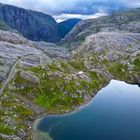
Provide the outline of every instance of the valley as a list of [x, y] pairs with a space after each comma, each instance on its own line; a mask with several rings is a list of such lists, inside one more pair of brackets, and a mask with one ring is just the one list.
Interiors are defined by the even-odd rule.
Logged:
[[[0, 29], [0, 82], [1, 87], [0, 94], [0, 140], [31, 140], [33, 135], [33, 125], [35, 120], [47, 114], [62, 114], [70, 112], [77, 109], [80, 106], [88, 102], [96, 95], [98, 91], [109, 84], [112, 79], [124, 81], [130, 84], [136, 84], [140, 85], [140, 25], [139, 27], [140, 19], [140, 9], [134, 9], [126, 12], [115, 13], [111, 16], [101, 17], [98, 19], [93, 19], [81, 21], [68, 33], [64, 39], [57, 43], [49, 43], [43, 41], [49, 41], [52, 39], [42, 41], [37, 39], [37, 41], [32, 41], [24, 37], [17, 31], [9, 29], [5, 31]], [[55, 35], [51, 34], [52, 38]], [[55, 33], [52, 30], [51, 33]]]

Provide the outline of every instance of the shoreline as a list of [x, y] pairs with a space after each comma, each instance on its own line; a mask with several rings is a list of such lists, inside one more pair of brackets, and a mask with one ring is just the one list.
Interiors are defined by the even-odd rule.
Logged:
[[32, 140], [35, 140], [37, 139], [34, 139], [34, 135], [39, 135], [37, 134], [42, 132], [38, 130], [37, 127], [38, 126], [40, 121], [45, 117], [57, 116], [55, 117], [60, 116], [66, 116], [72, 114], [81, 109], [90, 103], [94, 97], [90, 97], [89, 100], [88, 100], [80, 105], [74, 108], [74, 110], [69, 110], [61, 114], [49, 114], [45, 113], [41, 115], [40, 115], [37, 117], [35, 119], [32, 124], [32, 131], [31, 129], [32, 133], [31, 131], [32, 136]]
[[69, 110], [63, 113], [57, 114], [49, 114], [45, 113], [36, 117], [33, 122], [32, 125], [32, 131], [31, 129], [32, 133], [31, 131], [32, 135], [32, 140], [37, 140], [33, 137], [35, 136], [36, 138], [36, 134], [37, 135], [42, 132], [38, 130], [37, 127], [39, 123], [44, 117], [49, 117], [54, 116], [58, 117], [56, 116], [66, 116], [74, 113], [78, 111], [79, 110], [80, 110], [86, 106], [88, 106], [92, 100], [98, 93], [98, 92], [106, 87], [111, 81], [111, 79], [109, 82], [101, 86], [100, 87], [98, 91], [93, 95], [95, 96], [88, 96], [88, 98], [84, 101], [86, 102], [84, 102], [78, 106], [76, 106], [75, 105], [74, 110]]
[[[66, 116], [74, 113], [79, 110], [80, 110], [84, 107], [89, 105], [92, 100], [100, 91], [101, 90], [108, 86], [111, 81], [116, 79], [113, 79], [103, 85], [101, 85], [97, 92], [93, 95], [95, 96], [88, 96], [88, 98], [84, 101], [86, 102], [84, 102], [78, 106], [75, 106], [73, 111], [72, 109], [70, 110], [68, 110], [63, 113], [57, 114], [48, 114], [44, 112], [44, 113], [40, 115], [35, 117], [34, 121], [33, 121], [31, 126], [32, 126], [31, 132], [31, 136], [32, 140], [37, 140], [35, 139], [34, 139], [34, 135], [36, 135], [38, 133], [44, 133], [40, 131], [37, 129], [37, 127], [39, 123], [44, 117], [49, 117], [54, 116], [58, 117], [56, 116]], [[132, 84], [135, 82], [130, 83], [125, 81], [121, 81], [123, 82], [134, 85], [139, 85], [137, 84]], [[118, 80], [116, 81], [120, 81], [122, 80]]]

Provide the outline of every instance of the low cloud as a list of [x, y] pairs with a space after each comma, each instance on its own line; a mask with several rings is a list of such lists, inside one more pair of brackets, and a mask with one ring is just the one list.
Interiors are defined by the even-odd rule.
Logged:
[[104, 12], [100, 13], [98, 13], [100, 12], [96, 13], [92, 15], [88, 15], [74, 14], [64, 14], [64, 13], [56, 16], [52, 16], [55, 18], [57, 22], [61, 22], [67, 20], [68, 19], [75, 18], [84, 19], [82, 20], [87, 19], [99, 18], [98, 17], [109, 15], [106, 13], [102, 13]]
[[99, 14], [101, 16], [107, 13], [109, 13], [113, 11], [123, 10], [124, 9], [131, 8], [140, 7], [140, 0], [85, 0], [87, 1], [83, 0], [0, 0], [1, 3], [5, 3], [9, 4], [14, 5], [28, 9], [30, 9], [40, 11], [51, 15], [58, 20], [58, 21], [67, 19], [68, 18], [79, 18], [83, 19], [95, 17], [98, 17]]

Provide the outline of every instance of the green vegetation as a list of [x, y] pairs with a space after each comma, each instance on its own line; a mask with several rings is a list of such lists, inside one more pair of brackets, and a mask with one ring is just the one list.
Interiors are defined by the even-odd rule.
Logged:
[[[82, 98], [80, 97], [78, 98], [74, 97], [75, 91], [75, 90], [79, 88], [76, 87], [76, 82], [69, 81], [68, 83], [65, 83], [62, 77], [56, 76], [58, 75], [53, 75], [49, 76], [49, 73], [45, 71], [44, 70], [44, 74], [41, 70], [42, 75], [41, 73], [40, 75], [40, 70], [37, 68], [32, 69], [32, 70], [37, 72], [38, 70], [38, 75], [41, 79], [41, 82], [38, 88], [36, 86], [32, 87], [26, 87], [25, 85], [24, 89], [20, 89], [16, 91], [17, 93], [26, 94], [30, 92], [30, 93], [34, 93], [36, 98], [35, 97], [34, 102], [41, 106], [46, 108], [50, 110], [54, 110], [56, 108], [60, 108], [64, 107], [64, 109], [68, 109], [69, 108], [75, 104], [79, 104], [79, 101], [82, 101]], [[14, 82], [19, 81], [20, 78], [20, 84], [25, 84], [25, 80], [23, 79], [18, 75], [15, 79]], [[63, 93], [64, 91], [72, 95], [73, 95], [73, 97], [66, 95]], [[50, 67], [51, 69], [55, 70], [53, 66], [55, 66], [54, 65]], [[62, 86], [65, 89], [61, 89]], [[58, 69], [57, 67], [56, 70]]]
[[105, 80], [99, 78], [101, 77], [95, 72], [91, 72], [91, 70], [89, 73], [91, 78], [92, 78], [93, 87], [96, 89], [98, 89], [101, 83], [102, 82]]
[[127, 66], [128, 65], [124, 65], [117, 63], [115, 63], [111, 65], [108, 69], [109, 72], [115, 77], [121, 79], [119, 80], [124, 80], [128, 79], [128, 75], [129, 76], [127, 72], [128, 71]]
[[71, 109], [76, 106], [78, 106], [84, 102], [85, 95], [86, 96], [93, 94], [94, 90], [96, 90], [100, 88], [100, 84], [102, 84], [105, 80], [95, 72], [85, 72], [85, 74], [87, 78], [85, 79], [77, 75], [80, 70], [83, 71], [84, 69], [84, 65], [83, 60], [79, 59], [76, 59], [76, 61], [67, 61], [69, 62], [60, 61], [60, 63], [53, 62], [42, 67], [35, 67], [27, 69], [27, 71], [32, 71], [40, 80], [40, 84], [36, 85], [22, 78], [19, 73], [16, 76], [13, 83], [17, 87], [19, 87], [17, 89], [12, 92], [14, 92], [21, 95], [26, 97], [36, 104], [42, 107], [47, 109], [50, 113], [56, 112], [61, 113], [59, 112], [64, 112]]
[[58, 63], [51, 63], [53, 64], [48, 64], [49, 69], [53, 72], [57, 71], [61, 71], [61, 68], [56, 64]]
[[83, 36], [84, 37], [80, 37], [75, 40], [71, 42], [67, 41], [69, 42], [66, 42], [58, 43], [58, 45], [64, 48], [70, 49], [74, 47], [72, 46], [79, 46], [83, 44], [85, 40], [85, 37]]
[[[22, 71], [28, 72], [34, 75], [39, 79], [39, 83], [34, 83], [34, 81], [23, 78], [23, 74], [21, 77], [21, 71], [17, 72], [16, 76], [13, 79], [10, 84], [11, 88], [11, 92], [15, 94], [18, 98], [18, 95], [29, 100], [33, 104], [42, 109], [47, 110], [47, 113], [54, 114], [60, 114], [68, 111], [73, 110], [78, 106], [85, 102], [85, 99], [90, 96], [94, 96], [96, 92], [109, 82], [107, 75], [109, 73], [112, 77], [122, 80], [126, 81], [130, 75], [129, 71], [128, 66], [124, 64], [120, 64], [119, 62], [110, 62], [110, 63], [106, 60], [99, 60], [97, 53], [93, 55], [87, 55], [86, 58], [82, 58], [80, 53], [76, 55], [74, 59], [65, 61], [62, 60], [58, 61], [54, 61], [48, 64], [36, 67], [22, 69]], [[27, 125], [22, 121], [31, 120], [31, 122], [35, 115], [36, 115], [34, 111], [29, 108], [24, 102], [20, 103], [20, 100], [14, 97], [7, 93], [5, 94], [8, 95], [8, 99], [2, 101], [2, 106], [9, 108], [8, 113], [0, 110], [0, 118], [3, 118], [5, 115], [10, 117], [12, 122], [16, 127], [14, 133], [18, 133], [18, 129], [23, 129], [26, 131], [28, 130]], [[134, 70], [139, 71], [140, 65], [140, 60], [138, 57], [132, 61], [132, 66], [134, 66]], [[7, 127], [1, 125], [2, 129], [4, 133], [13, 133], [13, 129], [11, 125], [5, 126]], [[109, 72], [104, 74], [105, 68]], [[85, 64], [87, 63], [90, 68], [88, 69]], [[80, 71], [84, 72], [81, 74], [78, 72]], [[1, 120], [3, 125], [4, 120]]]
[[77, 60], [73, 60], [69, 62], [70, 65], [77, 70], [84, 70], [84, 64], [82, 59], [75, 59]]
[[[106, 30], [114, 30], [114, 23], [116, 23], [115, 19], [116, 15], [112, 18], [106, 17], [102, 19], [92, 21], [83, 22], [81, 28], [80, 26], [73, 32], [73, 36], [68, 36], [67, 41], [62, 41], [51, 46], [57, 47], [56, 45], [69, 49], [70, 56], [70, 60], [64, 59], [66, 60], [60, 59], [56, 60], [55, 55], [55, 50], [58, 54], [57, 48], [51, 53], [45, 49], [42, 49], [44, 43], [37, 43], [26, 41], [24, 45], [22, 41], [22, 46], [34, 46], [34, 50], [40, 48], [39, 54], [43, 55], [41, 64], [37, 67], [28, 67], [28, 63], [35, 65], [39, 62], [38, 59], [33, 58], [22, 61], [13, 73], [11, 81], [0, 98], [0, 133], [11, 135], [19, 135], [19, 133], [24, 131], [27, 135], [24, 139], [28, 140], [27, 136], [31, 139], [30, 131], [32, 123], [36, 117], [45, 113], [52, 114], [61, 114], [73, 110], [95, 95], [99, 90], [109, 82], [111, 78], [121, 80], [132, 83], [134, 82], [139, 83], [140, 67], [140, 55], [135, 55], [139, 53], [139, 41], [136, 35], [124, 33], [100, 33], [94, 36], [95, 33], [99, 32], [101, 28]], [[55, 41], [59, 40], [59, 36], [54, 37], [56, 26], [51, 26], [54, 24], [53, 20], [49, 20], [40, 13], [37, 15], [33, 15], [32, 19], [36, 19], [38, 25], [33, 23], [30, 28], [30, 30], [23, 31], [23, 35], [31, 39], [40, 40], [40, 38], [47, 41]], [[7, 65], [11, 62], [8, 58], [12, 57], [14, 61], [18, 56], [11, 56], [5, 57], [5, 52], [0, 62], [0, 67], [7, 71]], [[12, 40], [9, 35], [9, 40], [6, 44], [6, 48], [15, 47], [7, 43], [10, 42], [17, 46], [18, 38]], [[4, 23], [4, 22], [0, 21], [0, 29], [7, 30], [11, 28]], [[44, 57], [43, 50], [50, 58], [52, 62], [44, 64], [46, 58]], [[11, 65], [7, 74], [1, 74], [6, 78], [12, 67]], [[111, 23], [113, 26], [108, 28], [106, 21]], [[41, 30], [37, 28], [39, 25], [44, 27]], [[85, 40], [90, 34], [93, 34], [89, 39]], [[119, 17], [117, 20], [118, 24], [120, 23]], [[105, 25], [101, 27], [100, 23]], [[129, 44], [128, 44], [130, 40], [133, 41]], [[49, 25], [50, 29], [46, 29]], [[54, 29], [54, 33], [50, 31]], [[63, 50], [61, 55], [63, 58]], [[36, 36], [32, 34], [37, 33]], [[13, 55], [17, 53], [17, 49], [16, 51]], [[22, 55], [24, 51], [19, 54]], [[30, 21], [30, 18], [26, 19]], [[35, 47], [35, 46], [39, 45], [39, 47]], [[6, 61], [6, 64], [2, 63]], [[137, 17], [134, 17], [135, 20]]]
[[133, 61], [134, 67], [134, 69], [135, 71], [139, 71], [140, 73], [140, 57], [138, 58], [137, 58]]
[[7, 134], [14, 134], [15, 131], [11, 129], [7, 126], [5, 126], [5, 124], [1, 122], [0, 123], [0, 133]]
[[0, 105], [0, 133], [2, 133], [8, 135], [17, 135], [18, 131], [20, 130], [29, 131], [28, 128], [27, 124], [24, 122], [28, 121], [32, 121], [32, 119], [34, 115], [33, 111], [29, 108], [22, 102], [16, 97], [10, 93], [8, 92], [10, 91], [5, 90], [3, 95], [1, 96]]

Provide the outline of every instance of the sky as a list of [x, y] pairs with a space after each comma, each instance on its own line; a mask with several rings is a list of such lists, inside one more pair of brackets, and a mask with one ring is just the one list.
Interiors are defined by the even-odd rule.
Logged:
[[114, 11], [122, 10], [130, 8], [133, 8], [140, 7], [140, 0], [0, 0], [0, 3], [4, 3], [14, 5], [28, 9], [37, 10], [35, 11], [40, 11], [53, 16], [58, 22], [69, 19], [70, 18], [79, 18], [83, 19], [96, 18], [102, 16], [107, 15]]

